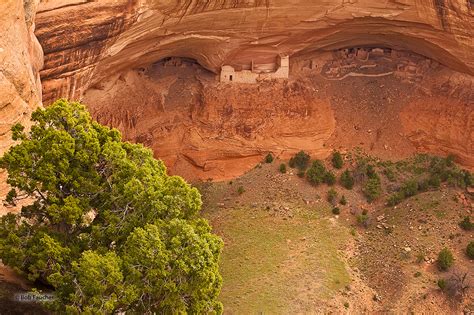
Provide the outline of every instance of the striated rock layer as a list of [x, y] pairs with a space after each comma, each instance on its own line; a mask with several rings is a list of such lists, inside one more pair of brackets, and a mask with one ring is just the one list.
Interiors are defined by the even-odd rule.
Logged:
[[35, 1], [7, 0], [1, 0], [0, 5], [0, 47], [0, 156], [11, 143], [10, 127], [17, 122], [26, 122], [29, 118], [31, 111], [41, 104], [41, 89], [39, 71], [43, 64], [43, 56], [41, 48], [34, 34], [34, 20], [36, 5]]
[[453, 154], [458, 162], [469, 168], [474, 168], [474, 78], [460, 74], [418, 55], [392, 51], [386, 54], [375, 55], [362, 60], [352, 57], [342, 57], [338, 52], [325, 58], [300, 57], [294, 61], [292, 75], [290, 81], [268, 81], [255, 85], [219, 83], [213, 74], [192, 61], [174, 58], [137, 70], [131, 70], [111, 77], [87, 90], [83, 99], [99, 122], [119, 128], [128, 140], [142, 143], [154, 150], [155, 156], [163, 159], [172, 173], [182, 175], [189, 179], [225, 179], [237, 176], [256, 165], [269, 152], [284, 159], [300, 150], [309, 151], [314, 157], [325, 158], [335, 148], [343, 151], [357, 147], [385, 159], [400, 159], [420, 151], [442, 155]]
[[[33, 33], [36, 7], [38, 1], [2, 0], [0, 4], [0, 157], [12, 143], [10, 129], [17, 121], [27, 125], [32, 110], [41, 104], [41, 89], [39, 73], [43, 63], [43, 56], [40, 45]], [[0, 199], [8, 189], [5, 181], [6, 174], [0, 169]], [[0, 202], [0, 215], [3, 211]]]
[[103, 0], [96, 2], [81, 0], [47, 0], [39, 8], [37, 35], [45, 51], [45, 67], [41, 74], [43, 82], [44, 101], [48, 103], [60, 96], [78, 99], [88, 87], [117, 72], [150, 64], [166, 57], [187, 57], [195, 59], [207, 69], [217, 73], [224, 63], [238, 67], [252, 62], [263, 63], [272, 61], [278, 53], [294, 56], [305, 54], [363, 45], [388, 47], [412, 51], [438, 61], [457, 71], [474, 74], [474, 43], [472, 39], [474, 25], [472, 1], [460, 0], [395, 0], [383, 1], [361, 0], [339, 1], [315, 0], [239, 0], [235, 1], [157, 0]]
[[257, 86], [251, 85], [236, 86], [217, 84], [212, 80], [214, 76], [195, 64], [180, 61], [178, 66], [158, 64], [144, 71], [130, 71], [114, 78], [87, 91], [84, 100], [94, 116], [102, 123], [120, 128], [127, 140], [142, 143], [153, 149], [156, 156], [164, 160], [171, 172], [182, 175], [189, 179], [220, 179], [236, 177], [257, 164], [270, 151], [282, 157], [288, 157], [296, 151], [303, 149], [321, 158], [331, 152], [324, 145], [334, 131], [335, 121], [328, 99], [322, 98], [315, 98], [313, 89], [297, 83], [269, 82]]

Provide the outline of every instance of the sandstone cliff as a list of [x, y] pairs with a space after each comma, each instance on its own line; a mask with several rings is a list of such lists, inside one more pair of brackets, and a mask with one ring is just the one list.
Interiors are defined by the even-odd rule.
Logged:
[[41, 86], [39, 76], [39, 71], [43, 64], [43, 56], [41, 48], [34, 34], [34, 19], [37, 1], [3, 0], [0, 4], [0, 45], [0, 156], [11, 143], [10, 127], [17, 122], [26, 122], [29, 118], [31, 111], [41, 104]]
[[295, 55], [363, 45], [382, 46], [410, 50], [438, 61], [458, 71], [474, 74], [474, 44], [472, 37], [474, 26], [472, 1], [460, 0], [401, 0], [379, 1], [366, 0], [318, 1], [298, 0], [206, 1], [184, 0], [177, 1], [135, 0], [103, 0], [96, 2], [81, 0], [48, 0], [39, 6], [37, 35], [45, 51], [45, 67], [41, 74], [44, 86], [44, 102], [49, 102], [60, 96], [79, 98], [89, 86], [116, 72], [149, 64], [171, 56], [194, 58], [207, 69], [217, 72], [222, 64], [241, 65], [251, 62], [268, 62], [278, 53]]
[[[36, 7], [38, 1], [2, 0], [0, 4], [0, 157], [12, 143], [10, 129], [13, 124], [20, 122], [27, 125], [32, 110], [41, 104], [41, 89], [39, 73], [43, 63], [43, 56], [41, 48], [33, 33]], [[4, 182], [6, 174], [0, 170], [0, 199], [8, 189]]]

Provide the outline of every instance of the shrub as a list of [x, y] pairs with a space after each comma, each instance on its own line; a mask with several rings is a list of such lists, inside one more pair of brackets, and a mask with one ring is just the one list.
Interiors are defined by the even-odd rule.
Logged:
[[265, 163], [272, 163], [274, 159], [273, 155], [270, 153], [268, 153], [265, 158]]
[[368, 202], [370, 203], [374, 201], [381, 195], [382, 191], [380, 180], [378, 177], [372, 177], [374, 178], [369, 178], [369, 179], [366, 184], [363, 191], [365, 196], [366, 196]]
[[395, 174], [391, 168], [385, 168], [383, 172], [386, 177], [389, 181], [394, 182], [396, 179]]
[[335, 207], [332, 209], [332, 213], [335, 215], [339, 215], [340, 213], [340, 209], [337, 207]]
[[373, 165], [369, 164], [368, 164], [366, 169], [366, 173], [369, 179], [374, 178], [378, 178], [378, 176]]
[[469, 231], [474, 230], [474, 223], [470, 221], [470, 217], [468, 216], [466, 216], [459, 224], [460, 227], [464, 230]]
[[[420, 189], [420, 185], [415, 181], [413, 180], [409, 180], [411, 181], [406, 181], [402, 186], [398, 192], [394, 193], [388, 197], [387, 201], [387, 205], [390, 206], [394, 206], [398, 204], [403, 200], [409, 197], [416, 195]], [[424, 183], [421, 187], [425, 187]]]
[[443, 291], [446, 289], [446, 280], [444, 279], [439, 279], [437, 282], [438, 287]]
[[346, 205], [347, 203], [347, 201], [344, 195], [342, 195], [340, 201], [338, 202], [342, 205]]
[[403, 193], [404, 198], [407, 198], [416, 195], [418, 191], [418, 184], [417, 182], [413, 180], [409, 180], [404, 183], [401, 188], [401, 192]]
[[471, 187], [474, 186], [474, 176], [468, 171], [467, 170], [463, 170], [465, 186], [467, 187]]
[[446, 247], [442, 249], [438, 255], [438, 257], [437, 261], [438, 267], [441, 271], [445, 271], [449, 269], [453, 264], [454, 262], [454, 258], [452, 252]]
[[306, 170], [306, 169], [308, 166], [310, 160], [310, 156], [305, 152], [303, 151], [299, 151], [295, 156], [291, 158], [289, 162], [289, 166], [292, 168], [296, 168], [300, 170]]
[[404, 198], [404, 196], [402, 192], [396, 192], [389, 196], [387, 200], [387, 205], [390, 206], [394, 206], [400, 203]]
[[469, 242], [469, 243], [466, 248], [466, 254], [470, 259], [474, 259], [474, 241], [473, 241]]
[[239, 186], [237, 190], [238, 194], [241, 195], [245, 192], [245, 190], [243, 186]]
[[429, 185], [434, 188], [439, 188], [441, 183], [441, 181], [440, 176], [436, 174], [431, 174], [428, 180]]
[[297, 174], [298, 177], [303, 178], [305, 177], [306, 171], [302, 170], [299, 170]]
[[327, 195], [327, 201], [333, 204], [335, 201], [337, 197], [337, 191], [332, 188], [328, 190]]
[[425, 260], [425, 256], [424, 253], [421, 252], [417, 254], [417, 258], [416, 261], [419, 265], [421, 263]]
[[352, 189], [354, 185], [354, 179], [351, 174], [352, 173], [348, 170], [346, 170], [341, 174], [340, 181], [341, 185], [345, 188], [348, 189]]
[[364, 183], [367, 179], [367, 162], [364, 160], [359, 160], [357, 163], [356, 167], [353, 172], [354, 183]]
[[331, 171], [327, 171], [324, 176], [324, 182], [330, 186], [334, 185], [336, 181], [336, 176]]
[[341, 154], [337, 151], [335, 151], [332, 156], [332, 163], [333, 167], [337, 169], [341, 169], [343, 165], [343, 159]]
[[312, 165], [308, 170], [306, 174], [307, 178], [308, 181], [313, 185], [317, 185], [321, 183], [325, 180], [326, 173], [327, 173], [325, 168], [322, 162], [318, 160], [314, 160], [316, 161], [313, 161]]
[[464, 187], [468, 186], [471, 179], [470, 174], [467, 174], [466, 171], [459, 170], [453, 162], [452, 157], [448, 157], [444, 159], [439, 157], [432, 157], [430, 164], [430, 172], [431, 176], [436, 176], [440, 178], [440, 182], [447, 182], [453, 186]]
[[430, 186], [429, 179], [427, 180], [421, 180], [417, 183], [418, 187], [418, 192], [424, 192], [428, 190]]
[[8, 202], [14, 205], [16, 196], [31, 198], [34, 202], [23, 207], [20, 213], [10, 213], [0, 218], [0, 257], [4, 264], [21, 271], [30, 279], [54, 289], [57, 298], [47, 305], [57, 314], [167, 313], [171, 310], [177, 313], [222, 313], [222, 304], [217, 301], [222, 281], [218, 268], [222, 241], [212, 233], [209, 224], [199, 216], [202, 201], [199, 192], [177, 176], [168, 176], [163, 162], [154, 159], [152, 151], [140, 145], [123, 142], [119, 132], [94, 122], [84, 106], [78, 103], [59, 100], [45, 109], [38, 109], [32, 115], [32, 127], [27, 133], [20, 124], [13, 128], [13, 139], [21, 141], [8, 150], [0, 160], [0, 166], [8, 171], [8, 181], [12, 188]]
[[366, 228], [369, 226], [370, 222], [370, 216], [369, 218], [368, 214], [361, 214], [357, 215], [357, 220], [358, 224]]
[[280, 173], [286, 173], [287, 171], [286, 164], [282, 163], [281, 165], [280, 163], [279, 169]]

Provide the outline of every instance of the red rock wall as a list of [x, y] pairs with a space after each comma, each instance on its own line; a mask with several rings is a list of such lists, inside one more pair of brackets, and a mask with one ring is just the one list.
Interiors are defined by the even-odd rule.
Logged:
[[37, 34], [44, 48], [46, 65], [42, 72], [44, 97], [46, 104], [58, 97], [80, 98], [87, 87], [117, 72], [149, 64], [169, 56], [188, 57], [196, 59], [206, 68], [217, 72], [222, 64], [242, 65], [251, 61], [262, 62], [273, 60], [278, 52], [292, 55], [362, 45], [387, 46], [402, 49], [408, 49], [436, 60], [458, 71], [474, 74], [473, 14], [468, 1], [460, 0], [425, 0], [381, 1], [363, 0], [336, 2], [332, 1], [312, 0], [197, 1], [193, 0], [169, 1], [111, 1], [107, 0], [83, 3], [79, 0], [56, 0], [58, 8], [53, 9], [45, 3], [39, 12]]

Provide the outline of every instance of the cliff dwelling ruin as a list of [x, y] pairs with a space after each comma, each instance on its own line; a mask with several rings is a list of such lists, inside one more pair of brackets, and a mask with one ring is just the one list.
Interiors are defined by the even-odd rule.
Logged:
[[289, 56], [283, 55], [278, 55], [276, 63], [264, 64], [256, 64], [252, 61], [249, 66], [240, 66], [239, 70], [229, 65], [222, 66], [220, 74], [220, 82], [226, 82], [243, 83], [254, 84], [262, 80], [283, 79], [288, 79], [289, 73]]

